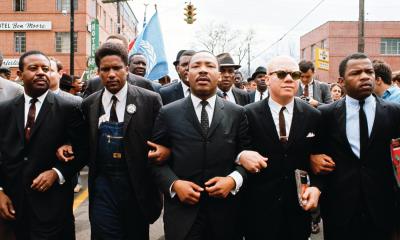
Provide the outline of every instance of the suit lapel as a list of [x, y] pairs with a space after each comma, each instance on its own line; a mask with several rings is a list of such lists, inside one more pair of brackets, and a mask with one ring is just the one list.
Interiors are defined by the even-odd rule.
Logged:
[[208, 137], [212, 136], [220, 122], [223, 120], [225, 113], [223, 110], [224, 109], [224, 105], [223, 100], [217, 97], [216, 98], [215, 107], [214, 109], [213, 120], [212, 120], [210, 128], [208, 132]]
[[236, 104], [242, 105], [241, 104], [241, 98], [240, 94], [239, 94], [236, 92], [234, 87], [232, 85], [232, 93], [234, 97]]
[[24, 95], [21, 95], [17, 100], [16, 98], [15, 104], [14, 113], [17, 124], [18, 130], [21, 137], [24, 137], [24, 128], [25, 128], [24, 124], [25, 116], [24, 117], [25, 111], [25, 102]]
[[297, 96], [302, 96], [303, 95], [303, 91], [300, 80], [298, 82], [298, 87]]
[[336, 120], [337, 122], [337, 126], [338, 126], [341, 137], [341, 139], [343, 139], [344, 144], [348, 151], [349, 151], [355, 156], [353, 151], [348, 140], [346, 130], [346, 105], [345, 98], [339, 100], [337, 105], [335, 107], [334, 112], [335, 112], [334, 116], [337, 116]]
[[47, 95], [43, 102], [37, 117], [33, 127], [32, 129], [31, 138], [33, 138], [35, 134], [38, 130], [46, 117], [46, 116], [52, 107], [54, 102], [54, 95], [50, 90], [47, 94]]
[[172, 94], [176, 95], [174, 97], [174, 99], [179, 99], [184, 98], [183, 88], [182, 85], [183, 83], [178, 82], [175, 87], [173, 92], [175, 92]]
[[191, 98], [192, 97], [188, 97], [184, 99], [184, 112], [185, 116], [187, 119], [194, 127], [199, 133], [202, 137], [203, 136], [201, 127], [200, 122], [199, 122], [195, 112]]
[[291, 127], [289, 131], [289, 137], [287, 147], [289, 147], [302, 132], [303, 129], [305, 125], [304, 122], [304, 114], [303, 109], [301, 105], [295, 97], [294, 102], [293, 115], [291, 125]]
[[320, 89], [319, 83], [315, 80], [312, 81], [314, 81], [313, 86], [313, 98], [319, 102], [322, 102]]
[[123, 132], [123, 136], [125, 136], [126, 131], [129, 124], [132, 118], [133, 119], [134, 117], [136, 112], [136, 108], [134, 112], [129, 113], [127, 110], [128, 106], [132, 104], [133, 105], [136, 107], [136, 106], [140, 106], [139, 105], [136, 98], [137, 94], [135, 89], [132, 87], [128, 85], [128, 91], [127, 96], [126, 105], [124, 113], [124, 121]]
[[269, 97], [259, 102], [256, 103], [260, 105], [259, 106], [258, 110], [261, 122], [262, 127], [264, 128], [264, 132], [267, 133], [266, 136], [269, 136], [272, 140], [273, 141], [280, 146], [281, 146], [278, 133], [272, 116], [271, 110], [268, 103], [269, 99]]
[[[93, 145], [95, 149], [97, 146], [97, 139], [98, 129], [99, 117], [104, 114], [104, 110], [101, 101], [102, 95], [104, 91], [104, 88], [101, 92], [97, 92], [92, 104], [91, 103], [89, 117], [90, 115], [90, 124], [91, 142], [94, 143]], [[96, 152], [97, 150], [93, 151]]]

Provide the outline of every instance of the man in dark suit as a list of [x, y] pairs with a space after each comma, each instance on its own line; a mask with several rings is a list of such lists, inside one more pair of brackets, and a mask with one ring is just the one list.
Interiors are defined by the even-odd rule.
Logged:
[[[1, 164], [0, 183], [0, 214], [2, 218], [12, 221], [14, 227], [17, 240], [61, 239], [70, 240], [75, 239], [74, 222], [72, 209], [73, 201], [73, 187], [71, 183], [72, 177], [84, 166], [88, 144], [81, 136], [85, 133], [86, 129], [81, 112], [75, 104], [62, 98], [49, 91], [49, 77], [50, 61], [43, 53], [36, 51], [30, 51], [25, 53], [20, 57], [18, 74], [24, 83], [24, 94], [6, 102], [0, 104], [0, 160]], [[75, 150], [75, 161], [68, 163], [57, 161], [55, 151], [68, 139]]]
[[268, 88], [266, 74], [266, 68], [261, 66], [259, 66], [252, 75], [251, 78], [255, 80], [257, 85], [257, 86], [256, 90], [249, 93], [250, 97], [250, 101], [251, 103], [255, 102], [260, 101], [268, 97]]
[[[140, 76], [144, 78], [146, 74], [147, 68], [147, 61], [146, 56], [142, 53], [135, 53], [131, 55], [130, 55], [128, 60], [129, 66], [129, 72], [135, 75]], [[154, 91], [158, 93], [160, 89], [162, 86], [161, 84], [155, 81], [152, 81], [145, 78], [147, 80], [146, 81], [150, 82], [152, 87]]]
[[105, 87], [102, 91], [97, 92], [86, 98], [82, 104], [82, 109], [90, 130], [90, 139], [89, 182], [89, 215], [91, 223], [92, 236], [95, 240], [110, 239], [149, 239], [149, 224], [154, 222], [160, 215], [162, 206], [161, 195], [151, 176], [147, 156], [149, 148], [146, 142], [151, 136], [154, 121], [161, 106], [161, 100], [158, 94], [139, 87], [127, 84], [128, 68], [128, 59], [126, 50], [119, 44], [104, 43], [96, 52], [96, 62], [100, 79]]
[[258, 165], [255, 171], [248, 167], [248, 159], [253, 159], [247, 155], [255, 153], [247, 151], [240, 154], [240, 164], [255, 174], [249, 175], [249, 180], [243, 192], [244, 202], [243, 206], [244, 214], [243, 222], [245, 229], [245, 240], [269, 239], [274, 240], [307, 240], [310, 235], [310, 224], [311, 218], [309, 211], [317, 206], [320, 193], [317, 187], [318, 181], [311, 177], [311, 187], [307, 188], [302, 196], [302, 205], [300, 205], [297, 193], [295, 175], [295, 169], [309, 171], [309, 161], [317, 125], [320, 115], [318, 111], [303, 101], [294, 97], [297, 89], [296, 81], [300, 76], [298, 66], [294, 59], [287, 57], [275, 57], [267, 65], [270, 88], [270, 96], [266, 99], [250, 104], [245, 107], [249, 123], [249, 132], [253, 149], [263, 156], [268, 157], [268, 166], [264, 169], [262, 165]]
[[192, 50], [186, 50], [181, 53], [179, 59], [173, 63], [176, 64], [176, 68], [180, 81], [175, 82], [167, 85], [161, 88], [159, 92], [161, 96], [164, 105], [175, 101], [190, 95], [190, 89], [189, 82], [187, 78], [188, 70], [188, 65], [191, 58], [195, 52]]
[[333, 102], [331, 97], [329, 85], [325, 83], [319, 81], [313, 78], [315, 69], [314, 64], [310, 61], [303, 60], [299, 63], [299, 67], [302, 74], [300, 80], [298, 83], [298, 87], [297, 96], [300, 97], [314, 107], [316, 107], [323, 104], [327, 104]]
[[191, 96], [164, 106], [160, 111], [155, 124], [153, 138], [154, 142], [171, 148], [171, 157], [162, 165], [154, 165], [154, 170], [159, 186], [163, 190], [165, 207], [164, 216], [165, 235], [167, 240], [199, 239], [210, 240], [216, 239], [229, 240], [239, 239], [238, 214], [238, 199], [235, 195], [239, 190], [246, 175], [244, 169], [235, 165], [235, 158], [240, 151], [248, 148], [247, 121], [243, 108], [239, 106], [226, 101], [216, 96], [217, 84], [220, 75], [216, 57], [208, 52], [198, 52], [190, 59], [188, 76], [190, 84]]
[[374, 68], [369, 58], [364, 53], [355, 53], [342, 60], [339, 67], [339, 75], [345, 86], [347, 93], [346, 97], [332, 104], [318, 107], [322, 114], [320, 130], [317, 134], [319, 145], [318, 150], [321, 154], [311, 157], [311, 163], [314, 171], [322, 175], [324, 181], [323, 196], [321, 200], [321, 211], [324, 224], [324, 234], [326, 240], [347, 239], [389, 239], [398, 218], [395, 199], [396, 189], [391, 161], [390, 146], [391, 139], [399, 137], [400, 106], [384, 101], [372, 94], [374, 87]]
[[237, 88], [233, 86], [235, 79], [235, 70], [240, 68], [241, 66], [234, 63], [232, 58], [229, 53], [222, 53], [217, 56], [220, 68], [221, 76], [221, 80], [218, 84], [219, 89], [222, 90], [223, 98], [230, 102], [235, 103], [242, 106], [246, 105], [250, 102], [250, 98], [249, 94], [245, 91]]

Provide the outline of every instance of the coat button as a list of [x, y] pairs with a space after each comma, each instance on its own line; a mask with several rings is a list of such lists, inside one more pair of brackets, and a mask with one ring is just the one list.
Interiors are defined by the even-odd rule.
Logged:
[[28, 161], [28, 157], [24, 157], [23, 159], [24, 161]]

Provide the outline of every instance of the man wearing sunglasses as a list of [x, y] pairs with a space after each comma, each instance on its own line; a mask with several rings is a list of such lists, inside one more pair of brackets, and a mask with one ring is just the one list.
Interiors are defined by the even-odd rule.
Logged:
[[[249, 171], [255, 174], [249, 174], [247, 188], [242, 192], [245, 201], [243, 207], [245, 211], [243, 224], [245, 229], [246, 240], [269, 239], [307, 240], [310, 235], [310, 225], [311, 217], [309, 211], [315, 208], [318, 203], [320, 192], [314, 177], [309, 170], [309, 158], [313, 144], [315, 131], [320, 114], [315, 108], [295, 97], [298, 86], [297, 81], [301, 74], [297, 63], [290, 57], [279, 56], [272, 59], [267, 65], [267, 76], [269, 83], [269, 97], [260, 101], [245, 106], [247, 116], [249, 123], [249, 134], [252, 140], [251, 144], [256, 152], [248, 151], [243, 151], [240, 156], [239, 163]], [[295, 173], [296, 168], [310, 172], [311, 184], [302, 195], [301, 199], [298, 198], [296, 186]], [[265, 169], [259, 161], [259, 155], [268, 157], [268, 165]], [[255, 171], [247, 166], [258, 167]]]
[[301, 72], [301, 76], [298, 85], [299, 85], [297, 95], [314, 107], [324, 104], [330, 103], [333, 101], [331, 97], [329, 85], [314, 79], [314, 75], [315, 69], [314, 64], [310, 61], [302, 60], [299, 64], [299, 68]]

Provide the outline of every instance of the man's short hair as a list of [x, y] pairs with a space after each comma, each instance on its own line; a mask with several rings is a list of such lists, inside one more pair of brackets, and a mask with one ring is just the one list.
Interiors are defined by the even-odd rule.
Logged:
[[193, 56], [196, 52], [197, 51], [191, 50], [186, 50], [181, 54], [180, 58], [184, 56]]
[[353, 53], [345, 58], [340, 62], [339, 69], [339, 76], [343, 78], [344, 78], [345, 72], [347, 68], [347, 65], [348, 61], [356, 59], [366, 59], [369, 57], [366, 54], [362, 53]]
[[392, 75], [392, 81], [395, 81], [400, 82], [400, 71], [395, 71], [397, 72], [393, 72]]
[[312, 73], [313, 71], [314, 73], [315, 69], [313, 62], [305, 60], [303, 60], [299, 62], [299, 68], [302, 73], [306, 73], [307, 72], [311, 69]]
[[32, 51], [28, 51], [21, 55], [19, 59], [19, 70], [22, 71], [24, 70], [24, 59], [29, 56], [34, 55], [41, 55], [45, 57], [49, 60], [49, 64], [50, 62], [50, 61], [47, 55], [46, 56], [43, 52], [36, 50], [30, 50]]
[[113, 35], [109, 35], [106, 39], [106, 41], [112, 39], [117, 39], [122, 41], [124, 45], [124, 46], [127, 50], [128, 46], [128, 40], [123, 35], [119, 34], [111, 34]]
[[1, 66], [0, 69], [0, 75], [2, 73], [7, 74], [11, 74], [11, 71], [9, 67], [5, 67]]
[[53, 57], [48, 58], [51, 60], [49, 61], [54, 61], [56, 63], [57, 71], [58, 72], [62, 70], [63, 69], [63, 65], [62, 65], [61, 61], [60, 61], [57, 59]]
[[375, 78], [376, 78], [380, 77], [385, 84], [390, 85], [392, 84], [392, 73], [391, 68], [388, 64], [383, 61], [379, 60], [374, 60], [373, 62], [373, 66], [375, 73]]
[[128, 56], [127, 50], [122, 46], [124, 45], [107, 42], [106, 42], [100, 46], [96, 52], [95, 57], [96, 66], [99, 68], [101, 59], [107, 56], [109, 56], [114, 55], [119, 56], [126, 66], [128, 65]]
[[146, 58], [144, 54], [140, 52], [136, 52], [138, 53], [134, 53], [129, 56], [128, 63], [130, 64], [134, 56], [144, 56]]
[[201, 53], [207, 53], [213, 56], [214, 56], [215, 60], [216, 58], [217, 66], [218, 70], [219, 68], [219, 63], [218, 59], [214, 54], [209, 51], [205, 50], [200, 50], [202, 51], [198, 51], [193, 54], [191, 60], [190, 58], [189, 64], [190, 64], [192, 60], [194, 55]]

